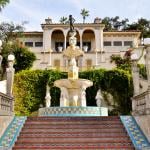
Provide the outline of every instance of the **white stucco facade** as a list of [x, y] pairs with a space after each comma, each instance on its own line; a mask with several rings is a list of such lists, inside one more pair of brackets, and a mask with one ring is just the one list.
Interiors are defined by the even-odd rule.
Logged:
[[[95, 23], [73, 24], [77, 32], [77, 46], [81, 48], [84, 52], [87, 46], [87, 50], [81, 58], [77, 58], [78, 66], [80, 66], [81, 70], [89, 69], [94, 68], [106, 68], [110, 69], [115, 66], [110, 62], [110, 58], [111, 54], [123, 56], [126, 51], [127, 51], [131, 44], [137, 47], [139, 43], [140, 32], [119, 31], [111, 32], [104, 32], [104, 25], [98, 22]], [[24, 37], [19, 39], [19, 40], [23, 45], [28, 46], [31, 51], [35, 53], [37, 60], [34, 62], [33, 69], [58, 68], [57, 69], [67, 70], [67, 66], [68, 64], [65, 57], [63, 55], [63, 50], [67, 48], [68, 44], [68, 38], [69, 24], [55, 24], [51, 22], [47, 22], [41, 25], [43, 32], [24, 32]]]

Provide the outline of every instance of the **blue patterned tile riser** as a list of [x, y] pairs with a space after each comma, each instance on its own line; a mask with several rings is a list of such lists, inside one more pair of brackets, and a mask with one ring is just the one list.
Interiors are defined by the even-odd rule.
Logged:
[[150, 150], [150, 145], [149, 141], [148, 141], [138, 125], [135, 120], [134, 117], [130, 116], [120, 116], [120, 118], [124, 126], [127, 131], [128, 135], [129, 135], [131, 140], [132, 140], [132, 144], [133, 143], [136, 150], [145, 150], [143, 149], [148, 150], [148, 149]]
[[17, 137], [19, 134], [22, 128], [24, 123], [26, 122], [24, 121], [28, 118], [26, 117], [22, 116], [24, 117], [14, 117], [12, 121], [7, 128], [3, 135], [0, 139], [0, 148], [4, 149], [7, 148], [5, 149], [10, 149], [14, 144], [17, 139]]
[[56, 107], [40, 108], [39, 111], [39, 116], [108, 116], [108, 108], [102, 107], [75, 107], [71, 106], [69, 107]]

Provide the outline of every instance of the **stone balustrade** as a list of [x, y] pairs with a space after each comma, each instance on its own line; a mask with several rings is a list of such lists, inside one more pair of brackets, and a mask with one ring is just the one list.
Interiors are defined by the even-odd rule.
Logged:
[[[97, 69], [101, 68], [101, 65], [94, 65], [90, 66], [83, 66], [79, 68], [79, 73], [81, 71], [85, 71], [90, 70]], [[55, 66], [57, 67], [48, 67], [48, 69], [57, 70], [64, 72], [68, 72], [68, 65], [67, 67], [65, 66], [57, 66], [59, 67]]]
[[13, 109], [14, 105], [14, 101], [13, 97], [8, 96], [2, 93], [0, 93], [0, 116], [6, 116], [13, 115], [13, 113], [14, 107]]
[[148, 90], [140, 94], [136, 95], [132, 98], [132, 114], [135, 115], [150, 115], [150, 88], [149, 86]]

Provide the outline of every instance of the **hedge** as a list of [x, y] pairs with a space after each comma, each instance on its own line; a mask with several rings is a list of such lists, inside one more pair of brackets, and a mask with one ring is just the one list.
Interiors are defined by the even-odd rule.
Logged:
[[[14, 89], [13, 89], [15, 100], [15, 111], [16, 115], [27, 115], [27, 116], [34, 112], [38, 110], [40, 106], [41, 105], [45, 106], [45, 98], [44, 100], [46, 90], [46, 86], [47, 82], [49, 84], [51, 88], [52, 106], [59, 106], [60, 89], [56, 87], [53, 87], [53, 82], [56, 80], [63, 78], [67, 78], [67, 73], [63, 72], [56, 71], [50, 70], [25, 70], [20, 72], [15, 75]], [[118, 114], [129, 114], [131, 110], [131, 102], [130, 98], [132, 97], [133, 93], [133, 87], [131, 75], [127, 72], [119, 69], [111, 70], [100, 69], [98, 70], [94, 70], [82, 72], [79, 75], [80, 78], [83, 78], [88, 79], [93, 81], [93, 86], [89, 88], [88, 87], [86, 91], [87, 105], [90, 106], [96, 106], [95, 96], [98, 89], [101, 88], [103, 92], [104, 91], [111, 94], [114, 98], [114, 108], [110, 113], [111, 115]]]

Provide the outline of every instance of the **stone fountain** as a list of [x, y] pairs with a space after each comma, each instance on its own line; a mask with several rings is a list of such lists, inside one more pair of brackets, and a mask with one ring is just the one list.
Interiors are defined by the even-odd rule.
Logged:
[[69, 42], [70, 46], [64, 51], [64, 55], [68, 58], [69, 63], [68, 74], [68, 79], [64, 79], [58, 80], [54, 82], [54, 86], [55, 86], [61, 89], [60, 106], [82, 106], [86, 107], [86, 91], [85, 93], [86, 88], [92, 86], [93, 84], [93, 82], [89, 80], [83, 79], [79, 79], [78, 76], [78, 72], [79, 68], [77, 66], [76, 62], [76, 58], [84, 54], [83, 51], [77, 48], [76, 47], [76, 39], [75, 34], [76, 36], [76, 32], [77, 31], [73, 30], [69, 32], [70, 38], [69, 37]]
[[70, 24], [69, 39], [69, 45], [65, 51], [64, 49], [63, 55], [67, 57], [68, 59], [69, 64], [68, 71], [68, 79], [64, 79], [56, 80], [53, 85], [61, 89], [60, 100], [60, 107], [51, 107], [47, 106], [46, 108], [40, 108], [39, 111], [39, 115], [42, 116], [90, 116], [107, 116], [108, 114], [108, 109], [103, 107], [87, 107], [86, 102], [86, 88], [87, 88], [93, 85], [93, 82], [89, 80], [85, 79], [79, 79], [78, 75], [79, 71], [79, 69], [76, 62], [76, 58], [82, 55], [84, 55], [84, 52], [76, 46], [77, 40], [75, 36], [76, 36], [76, 31], [74, 28], [73, 23], [73, 19], [71, 14], [69, 17]]

